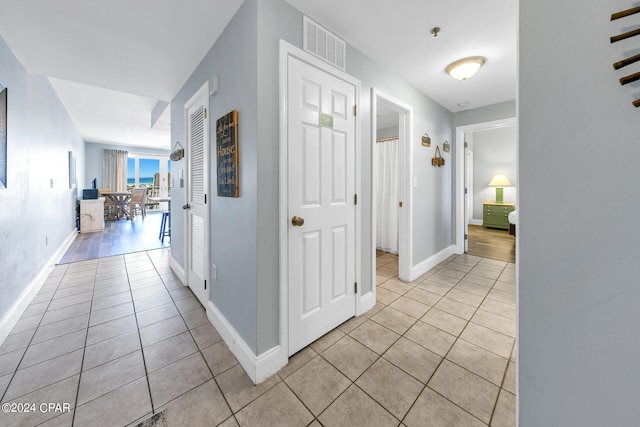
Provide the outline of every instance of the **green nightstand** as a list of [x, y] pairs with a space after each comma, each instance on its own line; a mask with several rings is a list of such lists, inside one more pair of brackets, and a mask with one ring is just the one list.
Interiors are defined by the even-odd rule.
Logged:
[[509, 213], [515, 210], [515, 203], [496, 203], [495, 200], [485, 200], [483, 203], [483, 227], [488, 228], [494, 228], [508, 230], [509, 228], [509, 224], [508, 217]]

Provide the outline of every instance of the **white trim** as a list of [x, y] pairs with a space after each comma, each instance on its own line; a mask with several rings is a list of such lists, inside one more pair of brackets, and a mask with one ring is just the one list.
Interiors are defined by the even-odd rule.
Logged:
[[187, 286], [187, 278], [186, 273], [184, 269], [172, 255], [170, 255], [169, 261], [169, 265], [171, 269], [177, 276], [184, 286]]
[[[292, 56], [316, 68], [354, 85], [356, 90], [355, 99], [356, 105], [360, 106], [360, 95], [361, 85], [359, 80], [285, 41], [280, 39], [279, 48], [279, 171], [279, 238], [280, 316], [279, 322], [280, 334], [280, 351], [277, 353], [281, 359], [280, 367], [288, 363], [289, 344], [288, 287], [288, 199], [287, 194], [288, 170], [287, 163], [288, 155], [287, 146], [288, 142], [287, 121], [288, 108], [287, 101], [288, 70], [287, 59]], [[356, 193], [361, 195], [361, 144], [360, 115], [356, 115], [355, 130], [356, 157], [355, 186]], [[356, 207], [356, 255], [356, 281], [360, 284], [361, 274], [361, 230], [362, 224], [361, 197]], [[360, 285], [354, 309], [354, 315], [364, 308], [360, 296]]]
[[[413, 261], [413, 255], [412, 251], [413, 245], [413, 214], [412, 210], [413, 200], [413, 188], [412, 184], [413, 166], [413, 151], [411, 143], [413, 139], [413, 107], [406, 103], [375, 88], [371, 88], [371, 146], [375, 148], [377, 128], [377, 103], [380, 99], [401, 111], [399, 115], [399, 139], [401, 159], [399, 169], [401, 188], [399, 194], [403, 203], [403, 207], [400, 211], [399, 220], [399, 279], [406, 281], [411, 281], [411, 268]], [[375, 150], [372, 147], [371, 163], [371, 234], [372, 238], [371, 261], [372, 287], [375, 297], [376, 281], [376, 232], [375, 193], [374, 178], [376, 174], [377, 159]]]
[[469, 222], [470, 225], [483, 225], [483, 220], [475, 219], [470, 219]]
[[359, 316], [375, 306], [376, 304], [376, 295], [375, 291], [376, 287], [374, 286], [371, 291], [364, 295], [359, 298], [359, 303], [360, 311], [356, 312], [356, 316]]
[[449, 257], [454, 254], [454, 250], [455, 246], [451, 245], [434, 255], [425, 260], [419, 264], [413, 267], [411, 273], [411, 281], [415, 280], [422, 275], [427, 272], [440, 263], [445, 260]]
[[246, 372], [254, 384], [259, 384], [276, 372], [286, 364], [287, 359], [282, 356], [283, 349], [281, 345], [275, 346], [257, 357], [240, 335], [227, 320], [212, 301], [208, 301], [206, 312], [209, 320], [219, 333], [229, 348]]
[[45, 262], [44, 266], [26, 287], [19, 297], [0, 320], [0, 346], [3, 343], [22, 315], [42, 286], [56, 265], [64, 255], [67, 250], [71, 245], [79, 233], [74, 228], [65, 240], [50, 258]]
[[517, 123], [517, 117], [498, 120], [461, 126], [456, 128], [455, 157], [455, 216], [456, 232], [455, 237], [454, 253], [459, 254], [464, 253], [464, 172], [464, 133], [492, 129], [518, 124]]
[[[184, 123], [184, 140], [188, 149], [185, 161], [186, 178], [185, 182], [184, 201], [185, 204], [189, 203], [190, 183], [190, 172], [191, 154], [189, 148], [189, 121], [188, 112], [191, 107], [198, 104], [202, 99], [202, 105], [205, 109], [205, 119], [203, 124], [206, 141], [204, 158], [205, 170], [205, 202], [204, 235], [205, 240], [204, 251], [204, 282], [211, 283], [210, 276], [210, 267], [211, 263], [210, 246], [211, 190], [211, 174], [214, 173], [209, 171], [211, 164], [210, 159], [211, 151], [209, 147], [211, 143], [209, 123], [211, 119], [210, 110], [209, 80], [207, 80], [192, 96], [184, 105], [183, 111]], [[184, 229], [184, 236], [185, 266], [183, 275], [184, 279], [182, 283], [189, 287], [189, 273], [191, 241], [191, 234], [189, 231], [190, 220], [188, 211], [183, 209]], [[210, 289], [206, 301], [210, 301]]]

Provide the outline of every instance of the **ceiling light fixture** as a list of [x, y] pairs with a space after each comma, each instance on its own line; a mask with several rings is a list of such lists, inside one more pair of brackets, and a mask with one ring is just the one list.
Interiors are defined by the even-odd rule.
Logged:
[[475, 56], [458, 60], [452, 63], [446, 67], [446, 71], [449, 75], [455, 79], [460, 80], [465, 80], [471, 77], [483, 66], [485, 62], [485, 58], [480, 56]]

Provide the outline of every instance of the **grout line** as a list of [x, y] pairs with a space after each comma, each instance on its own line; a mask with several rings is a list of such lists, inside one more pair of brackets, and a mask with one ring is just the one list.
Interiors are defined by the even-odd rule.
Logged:
[[131, 300], [133, 307], [134, 311], [133, 315], [135, 320], [137, 333], [140, 345], [140, 349], [142, 357], [145, 375], [151, 408], [152, 414], [155, 414], [155, 409], [149, 379], [149, 374], [144, 353], [144, 347], [141, 339], [140, 328], [138, 322], [137, 316], [137, 312], [134, 301], [133, 295], [133, 291], [130, 284], [129, 277], [129, 273], [127, 267], [127, 263], [126, 258], [123, 254], [124, 262], [124, 268], [127, 273], [127, 280], [129, 283], [129, 291], [131, 295]]
[[93, 280], [93, 287], [91, 291], [92, 294], [91, 297], [89, 309], [89, 314], [87, 320], [86, 330], [83, 350], [82, 355], [82, 359], [80, 365], [80, 369], [77, 388], [75, 398], [73, 410], [72, 421], [72, 426], [74, 425], [79, 396], [80, 386], [82, 379], [83, 368], [87, 345], [89, 326], [91, 319], [91, 309], [93, 305], [93, 297], [95, 289], [95, 278], [97, 274], [98, 263], [96, 263]]

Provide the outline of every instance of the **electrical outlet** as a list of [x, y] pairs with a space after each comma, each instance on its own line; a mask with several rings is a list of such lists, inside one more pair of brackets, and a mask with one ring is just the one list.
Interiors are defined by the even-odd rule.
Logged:
[[216, 264], [212, 264], [212, 269], [211, 273], [212, 277], [212, 280], [217, 280], [217, 266]]

